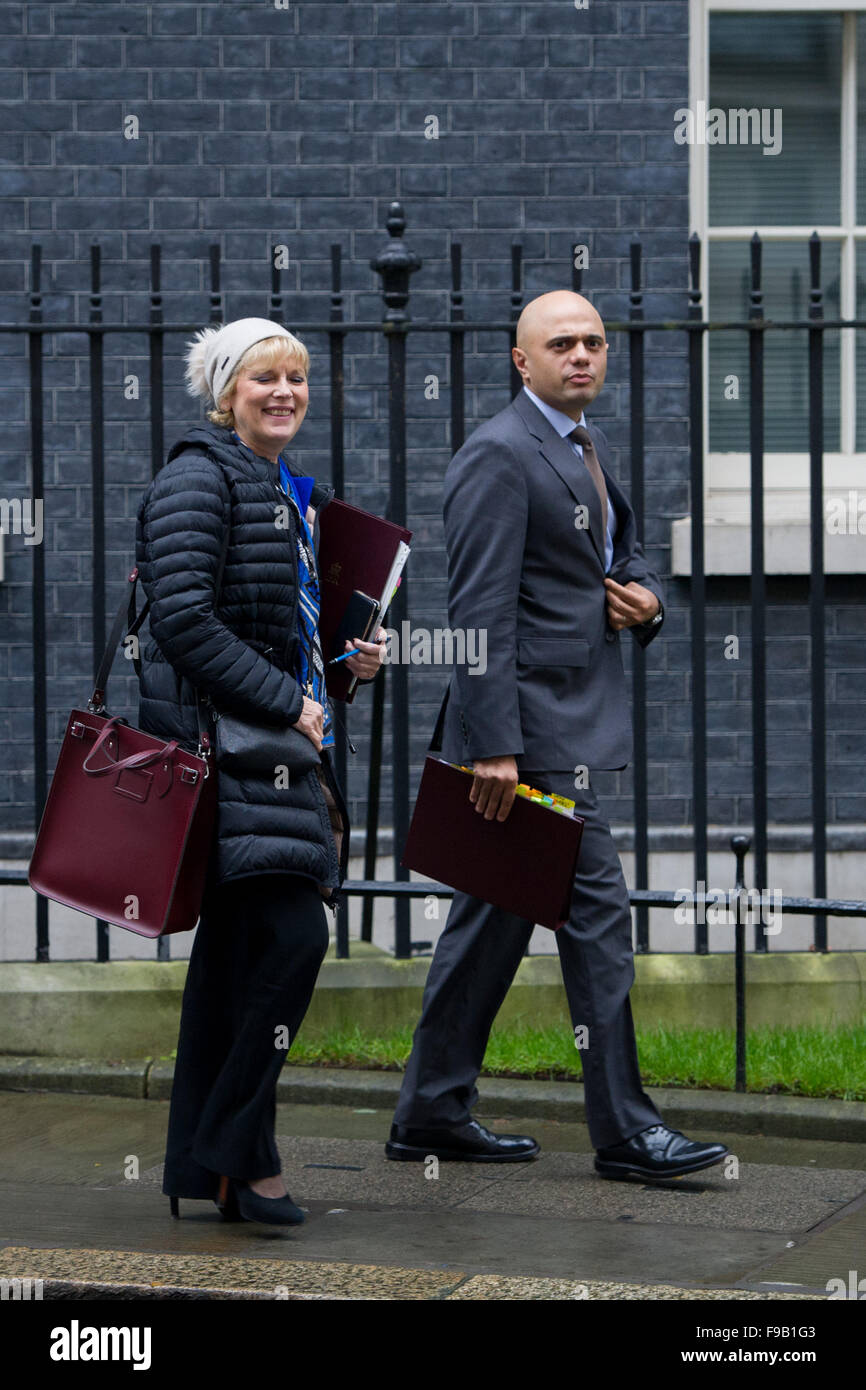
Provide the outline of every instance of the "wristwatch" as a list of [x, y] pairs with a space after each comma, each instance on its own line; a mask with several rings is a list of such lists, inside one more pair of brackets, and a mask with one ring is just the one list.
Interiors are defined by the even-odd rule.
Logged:
[[651, 628], [657, 626], [662, 622], [664, 614], [663, 606], [660, 601], [658, 613], [648, 620], [642, 625], [646, 628]]

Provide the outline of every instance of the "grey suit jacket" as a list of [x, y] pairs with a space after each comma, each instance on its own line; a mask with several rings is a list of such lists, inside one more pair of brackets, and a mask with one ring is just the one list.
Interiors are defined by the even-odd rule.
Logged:
[[[443, 732], [442, 757], [460, 763], [501, 755], [516, 755], [518, 768], [556, 770], [623, 768], [632, 755], [632, 725], [618, 633], [607, 623], [600, 499], [587, 469], [522, 390], [511, 404], [476, 430], [450, 461], [445, 477], [444, 516], [449, 582], [449, 621], [452, 631], [486, 630], [486, 671], [467, 662], [454, 668]], [[659, 577], [649, 568], [638, 540], [632, 507], [604, 464], [610, 459], [606, 438], [596, 426], [588, 425], [617, 518], [611, 576], [622, 585], [634, 579], [664, 600]], [[643, 647], [657, 635], [662, 623], [650, 629], [628, 629]]]

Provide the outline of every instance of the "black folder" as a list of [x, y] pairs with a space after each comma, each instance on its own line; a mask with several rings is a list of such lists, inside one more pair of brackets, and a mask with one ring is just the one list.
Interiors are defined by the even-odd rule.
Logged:
[[[321, 599], [319, 634], [326, 663], [343, 652], [343, 642], [337, 643], [337, 635], [348, 606], [357, 590], [380, 603], [379, 620], [383, 617], [392, 597], [393, 585], [390, 581], [402, 550], [407, 554], [411, 531], [335, 498], [321, 511], [318, 558]], [[353, 701], [359, 683], [344, 661], [326, 668], [326, 686], [329, 697], [348, 703]], [[349, 636], [360, 637], [362, 633], [355, 631]]]

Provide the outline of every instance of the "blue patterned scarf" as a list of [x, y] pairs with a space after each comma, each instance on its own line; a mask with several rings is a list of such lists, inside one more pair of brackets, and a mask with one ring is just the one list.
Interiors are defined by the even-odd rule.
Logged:
[[[299, 640], [294, 674], [305, 694], [323, 707], [323, 747], [335, 747], [332, 713], [326, 690], [324, 664], [318, 630], [320, 595], [313, 538], [306, 520], [306, 512], [315, 482], [314, 478], [293, 476], [284, 459], [279, 455], [280, 480], [283, 492], [296, 508], [298, 524], [297, 533], [299, 598], [298, 608]], [[234, 429], [232, 433], [239, 444], [248, 449]]]
[[298, 646], [295, 675], [306, 695], [323, 706], [323, 747], [333, 747], [335, 743], [331, 712], [326, 690], [324, 664], [318, 633], [318, 624], [320, 609], [320, 596], [313, 539], [306, 518], [306, 513], [315, 480], [307, 477], [294, 477], [283, 460], [280, 456], [280, 477], [283, 490], [295, 505], [300, 523], [298, 533], [298, 566], [299, 596], [298, 615], [300, 640]]

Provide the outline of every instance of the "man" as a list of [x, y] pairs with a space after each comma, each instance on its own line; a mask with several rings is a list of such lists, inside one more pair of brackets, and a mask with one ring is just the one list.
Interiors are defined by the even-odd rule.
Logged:
[[[513, 356], [524, 387], [512, 403], [474, 433], [453, 458], [446, 473], [444, 511], [449, 573], [449, 626], [487, 631], [487, 666], [484, 674], [459, 666], [452, 677], [444, 719], [442, 757], [474, 767], [470, 798], [487, 820], [507, 818], [518, 781], [567, 796], [585, 821], [569, 920], [555, 935], [572, 1022], [586, 1046], [581, 1049], [587, 1120], [598, 1174], [608, 1178], [669, 1178], [717, 1164], [728, 1152], [722, 1143], [701, 1144], [668, 1127], [642, 1088], [629, 997], [634, 971], [628, 895], [618, 855], [590, 784], [592, 770], [626, 767], [632, 752], [632, 732], [618, 634], [628, 628], [642, 647], [655, 638], [663, 622], [662, 589], [637, 540], [634, 513], [607, 469], [608, 444], [598, 427], [587, 428], [583, 412], [604, 386], [608, 348], [600, 315], [583, 296], [559, 290], [530, 301], [519, 319]], [[386, 1151], [388, 1158], [517, 1161], [533, 1158], [540, 1146], [529, 1136], [493, 1135], [470, 1116], [490, 1028], [525, 951], [534, 925], [457, 891], [430, 968], [422, 1008]]]

